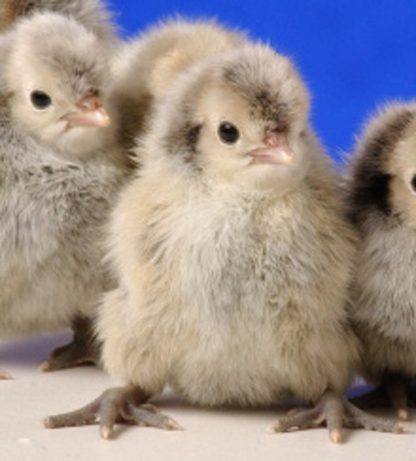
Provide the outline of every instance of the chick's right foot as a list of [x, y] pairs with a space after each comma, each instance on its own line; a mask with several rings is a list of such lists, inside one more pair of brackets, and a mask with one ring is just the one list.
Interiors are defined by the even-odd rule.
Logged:
[[116, 422], [125, 423], [158, 428], [168, 430], [180, 430], [181, 428], [179, 424], [169, 417], [159, 412], [157, 408], [152, 405], [145, 404], [147, 397], [139, 387], [128, 387], [126, 388], [115, 388], [107, 390], [98, 398], [91, 403], [78, 410], [71, 412], [47, 417], [43, 422], [44, 426], [49, 429], [68, 427], [73, 427], [94, 424], [99, 421], [101, 438], [110, 439], [114, 430], [114, 426]]
[[367, 413], [358, 408], [341, 396], [327, 391], [315, 407], [292, 412], [288, 415], [277, 420], [270, 428], [270, 432], [287, 432], [296, 429], [305, 429], [319, 427], [325, 422], [327, 426], [330, 440], [335, 443], [341, 443], [343, 440], [343, 427], [356, 428], [362, 428], [375, 431], [398, 433], [403, 432], [402, 426], [395, 421], [390, 419], [378, 417]]

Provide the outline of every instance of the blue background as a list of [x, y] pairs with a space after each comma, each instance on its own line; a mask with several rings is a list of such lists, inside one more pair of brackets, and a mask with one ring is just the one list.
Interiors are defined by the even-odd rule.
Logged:
[[146, 26], [160, 19], [179, 13], [191, 17], [215, 17], [226, 24], [246, 30], [253, 37], [270, 43], [279, 51], [290, 56], [302, 73], [313, 95], [312, 122], [325, 145], [334, 157], [353, 148], [355, 136], [360, 132], [363, 122], [384, 102], [394, 99], [404, 100], [413, 98], [416, 92], [416, 0], [249, 0], [188, 0], [154, 1], [112, 0], [111, 5], [117, 16], [125, 37], [133, 35]]

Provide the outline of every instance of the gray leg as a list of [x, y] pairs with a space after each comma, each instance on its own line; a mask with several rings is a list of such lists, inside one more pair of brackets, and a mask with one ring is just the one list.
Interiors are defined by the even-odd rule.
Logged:
[[386, 432], [401, 432], [402, 428], [395, 421], [370, 415], [360, 410], [340, 395], [327, 391], [314, 408], [295, 412], [281, 418], [271, 425], [271, 430], [275, 432], [286, 432], [291, 430], [312, 428], [317, 427], [326, 422], [329, 434], [330, 440], [335, 443], [339, 443], [343, 440], [342, 433], [343, 427], [362, 428]]
[[412, 383], [411, 382], [407, 389], [407, 400], [408, 406], [412, 408], [416, 408], [416, 389]]
[[98, 399], [78, 410], [63, 414], [47, 417], [43, 422], [46, 428], [56, 428], [80, 426], [94, 424], [99, 421], [101, 438], [108, 439], [112, 436], [115, 423], [120, 422], [137, 424], [143, 426], [148, 426], [168, 430], [180, 430], [181, 428], [177, 422], [165, 415], [161, 413], [152, 405], [144, 404], [149, 397], [138, 387], [126, 387], [124, 388], [115, 388], [105, 391]]
[[393, 408], [399, 420], [404, 421], [409, 420], [408, 407], [408, 389], [407, 391], [408, 384], [406, 379], [402, 377], [396, 376], [392, 376], [384, 385]]
[[355, 405], [361, 408], [366, 409], [378, 408], [383, 407], [381, 408], [387, 407], [391, 405], [391, 403], [387, 396], [386, 391], [383, 387], [379, 386], [372, 390], [356, 397], [352, 398], [350, 401]]
[[[408, 379], [400, 375], [391, 373], [386, 373], [383, 377], [380, 384], [377, 388], [370, 392], [350, 400], [352, 403], [357, 406], [364, 409], [393, 407], [394, 410], [398, 418], [403, 421], [408, 420]], [[410, 406], [413, 399], [410, 399]]]
[[100, 347], [97, 340], [94, 335], [92, 322], [90, 319], [78, 317], [74, 320], [72, 327], [74, 334], [73, 341], [67, 345], [55, 349], [50, 355], [46, 362], [41, 365], [41, 371], [47, 372], [89, 364], [93, 364], [98, 365], [100, 357]]

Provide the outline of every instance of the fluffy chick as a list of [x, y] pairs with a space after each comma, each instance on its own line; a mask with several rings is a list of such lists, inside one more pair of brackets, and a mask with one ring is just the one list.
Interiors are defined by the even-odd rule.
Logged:
[[401, 419], [408, 419], [406, 386], [416, 377], [416, 280], [413, 270], [416, 257], [416, 162], [414, 154], [416, 147], [416, 104], [408, 104], [395, 104], [388, 106], [370, 122], [352, 157], [348, 180], [347, 196], [350, 218], [357, 227], [360, 234], [359, 254], [352, 294], [352, 314], [357, 333], [362, 343], [362, 375], [372, 383], [381, 386], [372, 394], [356, 401], [357, 403], [377, 405], [391, 403]]
[[55, 330], [73, 324], [76, 334], [74, 344], [56, 351], [44, 366], [45, 370], [71, 365], [92, 358], [81, 348], [89, 344], [87, 318], [93, 314], [99, 293], [110, 287], [110, 282], [101, 265], [102, 253], [100, 242], [101, 227], [126, 173], [123, 154], [116, 143], [104, 105], [106, 100], [106, 54], [95, 36], [74, 20], [55, 13], [40, 13], [18, 22], [14, 28], [0, 37], [0, 239], [0, 277], [2, 288], [0, 295], [0, 333], [1, 337], [36, 333], [47, 330]]
[[341, 441], [342, 423], [391, 430], [394, 425], [359, 412], [342, 397], [357, 357], [357, 342], [347, 323], [346, 301], [354, 250], [354, 235], [342, 213], [330, 164], [308, 124], [308, 92], [290, 61], [264, 46], [254, 44], [198, 63], [178, 80], [157, 110], [149, 132], [139, 150], [144, 165], [139, 177], [126, 188], [112, 217], [110, 255], [120, 286], [105, 297], [98, 319], [99, 338], [103, 341], [103, 362], [109, 373], [127, 386], [105, 392], [101, 398], [79, 411], [45, 419], [46, 427], [78, 425], [101, 419], [101, 436], [108, 438], [118, 417], [168, 429], [179, 427], [173, 420], [139, 404], [162, 391], [167, 383], [191, 402], [203, 405], [268, 405], [292, 396], [317, 406], [282, 418], [271, 427], [275, 432], [316, 426], [326, 420], [332, 441]]
[[137, 135], [142, 133], [146, 125], [147, 117], [151, 112], [154, 101], [165, 94], [180, 73], [184, 71], [197, 62], [209, 56], [214, 55], [222, 51], [240, 46], [247, 41], [246, 37], [240, 32], [229, 30], [213, 21], [190, 21], [183, 18], [163, 22], [146, 30], [137, 37], [121, 46], [112, 61], [113, 98], [122, 118], [122, 131], [121, 138], [127, 147], [131, 147]]
[[99, 38], [107, 43], [107, 47], [111, 42], [115, 44], [119, 41], [116, 34], [116, 29], [111, 14], [103, 1], [99, 0], [0, 0], [0, 30], [6, 29], [14, 24], [17, 19], [41, 12], [48, 11], [60, 13], [74, 18], [95, 34]]

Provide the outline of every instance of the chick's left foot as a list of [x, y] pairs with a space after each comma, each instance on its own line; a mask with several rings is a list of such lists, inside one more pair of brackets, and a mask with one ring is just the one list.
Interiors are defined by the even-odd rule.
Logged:
[[100, 348], [98, 343], [94, 336], [92, 323], [89, 319], [83, 318], [77, 318], [73, 323], [72, 327], [74, 332], [73, 340], [68, 344], [54, 350], [40, 368], [44, 372], [49, 372], [86, 365], [98, 365], [100, 360]]
[[178, 430], [182, 429], [176, 421], [163, 414], [155, 407], [149, 404], [145, 404], [147, 397], [139, 387], [127, 387], [125, 388], [115, 388], [107, 390], [98, 398], [91, 403], [78, 410], [71, 412], [47, 417], [43, 422], [45, 427], [51, 429], [67, 427], [75, 427], [94, 424], [99, 421], [101, 438], [110, 439], [113, 435], [115, 423], [121, 423], [136, 424], [140, 426], [145, 426], [168, 430]]
[[361, 410], [341, 396], [331, 392], [327, 392], [321, 399], [316, 406], [310, 409], [303, 409], [292, 413], [279, 419], [271, 425], [270, 430], [274, 432], [286, 432], [299, 429], [317, 428], [326, 422], [330, 440], [334, 443], [341, 443], [343, 440], [343, 427], [352, 428], [362, 428], [375, 431], [398, 433], [403, 432], [403, 427], [394, 420], [371, 415]]
[[7, 371], [3, 369], [0, 369], [0, 380], [12, 380], [13, 378], [13, 376]]

